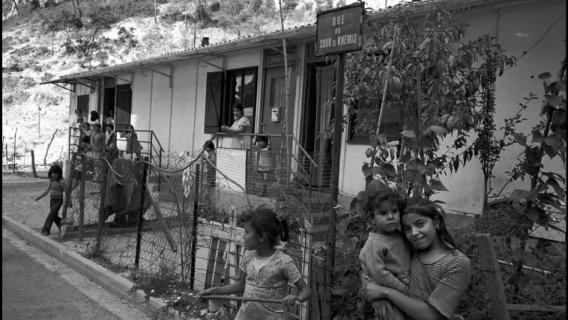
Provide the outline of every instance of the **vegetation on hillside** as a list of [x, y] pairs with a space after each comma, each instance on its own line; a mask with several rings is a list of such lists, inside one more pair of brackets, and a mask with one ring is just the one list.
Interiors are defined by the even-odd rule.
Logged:
[[[68, 105], [68, 91], [56, 86], [39, 84], [61, 75], [145, 58], [201, 45], [201, 37], [209, 37], [211, 43], [227, 41], [237, 38], [280, 29], [278, 1], [270, 0], [56, 0], [2, 0], [3, 16], [2, 49], [2, 80], [3, 144], [4, 162], [12, 162], [15, 153], [18, 165], [30, 164], [29, 153], [33, 149], [40, 160], [48, 150], [48, 162], [55, 161], [61, 157], [67, 143]], [[286, 28], [315, 21], [315, 11], [332, 7], [332, 0], [282, 0]], [[49, 151], [46, 146], [56, 130], [55, 138]]]

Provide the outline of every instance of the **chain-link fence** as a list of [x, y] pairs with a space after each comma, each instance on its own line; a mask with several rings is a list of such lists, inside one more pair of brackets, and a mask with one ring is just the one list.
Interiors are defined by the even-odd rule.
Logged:
[[[283, 157], [280, 148], [251, 148], [247, 150], [218, 148], [213, 152], [189, 155], [154, 152], [160, 157], [150, 157], [149, 144], [137, 162], [132, 156], [118, 156], [110, 162], [91, 153], [77, 153], [71, 181], [73, 206], [67, 209], [66, 219], [71, 225], [67, 234], [95, 238], [93, 254], [116, 266], [132, 270], [139, 279], [151, 279], [151, 289], [165, 292], [173, 286], [182, 291], [196, 290], [229, 283], [239, 277], [238, 264], [244, 250], [242, 215], [257, 205], [271, 205], [280, 216], [286, 217], [291, 226], [291, 237], [284, 249], [294, 260], [312, 291], [308, 307], [298, 306], [289, 311], [290, 318], [315, 319], [351, 319], [348, 314], [355, 314], [361, 298], [359, 294], [358, 253], [365, 239], [364, 234], [358, 241], [348, 234], [338, 234], [337, 239], [329, 239], [331, 210], [329, 194], [330, 169], [321, 163], [324, 156], [305, 153]], [[497, 232], [488, 226], [512, 226], [503, 213], [511, 208], [504, 205], [495, 209], [497, 216], [484, 216], [468, 226], [450, 230], [455, 235], [463, 250], [471, 259], [474, 272], [471, 285], [458, 311], [468, 319], [494, 319], [492, 295], [502, 294], [511, 319], [559, 319], [565, 316], [565, 259], [565, 244], [530, 238], [522, 249], [517, 238]], [[480, 249], [476, 234], [489, 232], [495, 259], [482, 260], [479, 252], [488, 253], [488, 246]], [[341, 224], [343, 217], [352, 215], [349, 197], [340, 197], [340, 207], [334, 208]], [[487, 285], [488, 275], [504, 281], [501, 293], [494, 283]], [[238, 302], [228, 303], [229, 309], [236, 310]], [[336, 253], [330, 261], [329, 249]], [[494, 261], [495, 267], [488, 267], [488, 262]]]
[[[329, 183], [329, 170], [314, 173], [311, 157], [290, 156], [285, 160], [281, 151], [268, 148], [252, 148], [247, 150], [218, 148], [215, 152], [201, 153], [194, 156], [162, 153], [160, 166], [143, 152], [137, 161], [132, 157], [118, 156], [113, 159], [84, 152], [75, 153], [71, 174], [72, 204], [65, 214], [68, 224], [67, 237], [95, 237], [92, 255], [104, 259], [115, 267], [134, 270], [139, 277], [161, 279], [164, 285], [174, 285], [179, 289], [197, 290], [229, 283], [239, 277], [238, 264], [244, 250], [244, 231], [242, 217], [245, 212], [259, 205], [271, 205], [278, 215], [287, 218], [291, 231], [290, 238], [285, 245], [286, 252], [293, 258], [307, 283], [315, 289], [311, 305], [317, 306], [310, 310], [302, 305], [289, 309], [289, 317], [319, 319], [322, 310], [329, 310], [329, 280], [323, 275], [326, 266], [325, 256], [316, 254], [326, 243], [329, 204], [329, 194], [324, 191]], [[320, 181], [318, 188], [310, 188], [310, 180], [316, 173]], [[293, 172], [284, 168], [299, 168]], [[158, 288], [158, 281], [154, 281], [154, 287]]]

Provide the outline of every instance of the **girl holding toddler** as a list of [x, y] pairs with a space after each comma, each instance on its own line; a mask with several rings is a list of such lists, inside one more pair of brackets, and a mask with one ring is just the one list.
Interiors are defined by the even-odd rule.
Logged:
[[369, 282], [364, 288], [367, 299], [371, 301], [386, 299], [405, 313], [408, 319], [432, 320], [447, 319], [461, 319], [461, 317], [454, 314], [461, 298], [469, 286], [471, 275], [471, 263], [468, 257], [460, 251], [447, 229], [445, 222], [445, 212], [435, 203], [426, 199], [413, 199], [401, 214], [402, 230], [412, 247], [409, 272], [409, 282], [408, 293], [379, 283]]

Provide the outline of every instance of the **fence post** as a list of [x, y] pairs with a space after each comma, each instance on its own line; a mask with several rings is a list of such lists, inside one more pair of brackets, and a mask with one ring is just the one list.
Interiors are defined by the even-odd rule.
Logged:
[[480, 261], [480, 270], [482, 272], [489, 298], [489, 310], [491, 318], [495, 319], [506, 320], [510, 319], [509, 313], [508, 313], [504, 287], [495, 252], [488, 233], [478, 234], [476, 236]]
[[34, 150], [32, 150], [30, 151], [31, 155], [32, 174], [34, 178], [38, 178], [38, 177], [35, 165], [35, 157]]
[[199, 203], [199, 192], [200, 170], [200, 165], [196, 163], [195, 180], [195, 194], [193, 210], [192, 236], [191, 245], [191, 253], [190, 276], [190, 289], [194, 290], [195, 275], [196, 257], [197, 228], [197, 223]]
[[[69, 207], [70, 202], [72, 204], [71, 196], [74, 177], [74, 165], [72, 161], [70, 163], [70, 173], [65, 192], [65, 202], [63, 206], [62, 213], [62, 218], [65, 222], [67, 216], [67, 212]], [[36, 175], [35, 170], [35, 165], [33, 165], [34, 171], [34, 176]], [[32, 162], [33, 160], [33, 149], [32, 151]]]
[[179, 201], [179, 197], [176, 193], [176, 204], [178, 208], [178, 212], [180, 225], [179, 229], [180, 249], [180, 254], [181, 276], [181, 284], [184, 284], [186, 279], [185, 275], [184, 256], [184, 244], [183, 239], [184, 227], [185, 227], [183, 215], [184, 215], [185, 203], [185, 198], [183, 194], [182, 195], [182, 204], [180, 208]]
[[86, 169], [86, 154], [82, 154], [81, 161], [81, 169], [82, 167], [81, 173], [80, 190], [80, 194], [79, 227], [79, 240], [82, 241], [83, 239], [83, 235], [84, 217], [85, 195], [85, 175], [87, 170]]
[[14, 146], [13, 155], [13, 173], [17, 172], [16, 171], [16, 146], [17, 134], [17, 130], [18, 128], [15, 129], [14, 137], [14, 141], [13, 148]]
[[146, 162], [143, 162], [143, 167], [142, 184], [141, 189], [142, 195], [141, 193], [140, 207], [138, 216], [137, 239], [136, 245], [135, 262], [135, 268], [138, 269], [139, 267], [140, 256], [142, 236], [142, 229], [144, 210], [144, 206], [146, 191], [146, 185], [147, 171], [148, 167]]
[[[100, 191], [101, 195], [100, 196], [100, 201], [98, 217], [98, 221], [96, 239], [96, 252], [99, 252], [102, 240], [102, 233], [104, 222], [106, 219], [105, 210], [106, 194], [108, 179], [108, 175], [109, 171], [107, 166], [107, 162], [101, 159], [103, 168], [101, 170], [102, 179]], [[71, 168], [73, 169], [73, 165]]]

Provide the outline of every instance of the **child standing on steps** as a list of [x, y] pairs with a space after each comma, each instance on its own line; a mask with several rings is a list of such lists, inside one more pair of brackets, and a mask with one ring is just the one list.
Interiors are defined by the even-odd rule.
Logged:
[[61, 219], [58, 215], [59, 210], [63, 204], [64, 197], [64, 193], [66, 189], [66, 184], [64, 179], [62, 175], [62, 168], [57, 164], [51, 166], [48, 172], [48, 178], [50, 179], [50, 183], [46, 190], [34, 200], [38, 201], [49, 193], [50, 195], [50, 211], [46, 219], [43, 227], [41, 233], [43, 235], [49, 235], [53, 221], [61, 232]]
[[[400, 221], [400, 216], [403, 206], [397, 193], [389, 190], [372, 191], [368, 197], [366, 214], [372, 222], [374, 227], [374, 232], [370, 232], [367, 240], [359, 255], [362, 268], [361, 280], [363, 290], [370, 283], [381, 285], [403, 292], [407, 291], [410, 257], [409, 248], [403, 234], [399, 231]], [[404, 320], [405, 316], [403, 312], [389, 301], [384, 299], [372, 302], [376, 320]]]
[[[241, 275], [238, 281], [227, 286], [210, 288], [200, 292], [197, 296], [214, 295], [243, 294], [243, 298], [270, 299], [282, 299], [285, 305], [292, 305], [296, 302], [304, 302], [309, 298], [311, 291], [304, 281], [301, 274], [291, 257], [280, 250], [275, 248], [280, 240], [284, 241], [288, 239], [288, 227], [286, 221], [279, 219], [271, 208], [262, 207], [254, 210], [245, 216], [245, 251], [239, 265]], [[234, 320], [286, 320], [283, 305], [279, 303], [264, 303], [252, 301], [245, 301], [241, 306]], [[288, 283], [295, 285], [299, 292], [297, 296], [288, 293]]]

